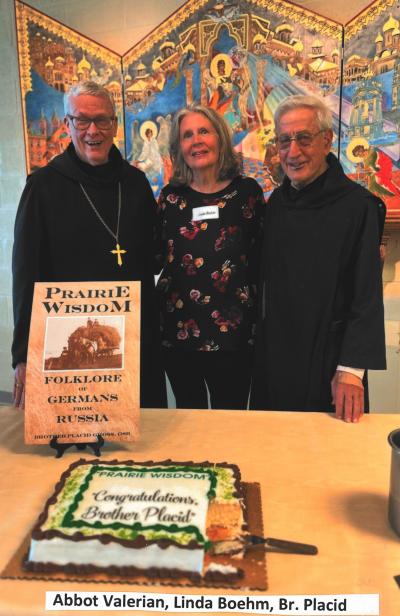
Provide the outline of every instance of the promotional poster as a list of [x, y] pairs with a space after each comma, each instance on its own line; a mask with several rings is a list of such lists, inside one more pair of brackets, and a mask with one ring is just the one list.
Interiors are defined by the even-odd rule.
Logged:
[[100, 434], [105, 440], [132, 441], [138, 439], [139, 407], [140, 294], [140, 282], [89, 282], [85, 283], [36, 283], [31, 322], [27, 369], [25, 424], [25, 441], [31, 444], [47, 444], [55, 436], [62, 442], [91, 442]]

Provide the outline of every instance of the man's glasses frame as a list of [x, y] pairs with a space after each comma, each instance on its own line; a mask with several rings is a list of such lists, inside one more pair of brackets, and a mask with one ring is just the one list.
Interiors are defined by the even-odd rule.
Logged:
[[291, 134], [282, 134], [276, 137], [276, 143], [280, 151], [285, 151], [289, 150], [291, 142], [295, 141], [298, 147], [302, 148], [306, 148], [311, 146], [316, 136], [326, 131], [328, 129], [321, 129], [315, 133], [311, 133], [307, 131], [299, 131]]
[[106, 117], [102, 116], [95, 118], [90, 118], [79, 116], [74, 116], [68, 113], [67, 116], [70, 119], [73, 126], [76, 130], [87, 130], [93, 122], [99, 130], [109, 130], [112, 128], [115, 121], [115, 116], [110, 117]]

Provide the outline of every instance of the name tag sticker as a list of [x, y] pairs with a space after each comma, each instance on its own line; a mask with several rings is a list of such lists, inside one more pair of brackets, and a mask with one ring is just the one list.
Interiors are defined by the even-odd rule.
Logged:
[[213, 219], [219, 219], [219, 206], [204, 206], [202, 207], [198, 207], [193, 209], [192, 214], [192, 220], [197, 221]]

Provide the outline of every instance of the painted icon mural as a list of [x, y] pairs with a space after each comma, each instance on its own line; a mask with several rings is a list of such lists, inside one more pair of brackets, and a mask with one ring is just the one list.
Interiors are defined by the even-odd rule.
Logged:
[[116, 101], [119, 124], [116, 144], [129, 162], [145, 172], [156, 196], [172, 174], [168, 144], [172, 117], [177, 110], [195, 102], [216, 109], [230, 125], [236, 150], [240, 153], [244, 173], [258, 179], [267, 197], [282, 178], [275, 138], [273, 115], [278, 104], [292, 94], [312, 94], [323, 98], [334, 114], [334, 148], [347, 174], [384, 200], [388, 209], [388, 224], [400, 224], [400, 4], [394, 0], [376, 0], [353, 20], [344, 26], [283, 0], [189, 0], [122, 57], [23, 3], [16, 0], [17, 30], [28, 172], [41, 167], [68, 146], [69, 140], [63, 121], [63, 94], [74, 84], [89, 78], [106, 86]]
[[342, 30], [340, 25], [286, 2], [278, 1], [267, 3], [255, 0], [236, 2], [225, 0], [217, 4], [212, 1], [190, 0], [158, 28], [123, 57], [124, 73], [126, 142], [128, 159], [146, 172], [156, 194], [168, 180], [171, 168], [168, 150], [168, 136], [172, 116], [179, 109], [192, 103], [198, 103], [214, 108], [226, 119], [232, 130], [235, 147], [242, 157], [244, 173], [256, 177], [267, 196], [281, 180], [281, 172], [274, 140], [273, 114], [279, 102], [289, 95], [313, 93], [325, 98], [335, 116], [335, 133], [339, 133], [340, 81], [340, 53]]
[[21, 2], [16, 2], [16, 15], [21, 91], [23, 110], [27, 167], [29, 173], [46, 165], [51, 158], [65, 150], [70, 141], [64, 121], [63, 95], [70, 87], [79, 82], [91, 79], [105, 86], [111, 93], [116, 104], [119, 127], [115, 143], [124, 154], [124, 142], [121, 69], [121, 57], [114, 53]]
[[371, 5], [346, 26], [343, 80], [341, 126], [342, 139], [341, 144], [341, 162], [349, 176], [362, 184], [386, 203], [388, 222], [400, 219], [400, 151], [399, 136], [400, 114], [400, 4], [391, 0], [379, 0]]

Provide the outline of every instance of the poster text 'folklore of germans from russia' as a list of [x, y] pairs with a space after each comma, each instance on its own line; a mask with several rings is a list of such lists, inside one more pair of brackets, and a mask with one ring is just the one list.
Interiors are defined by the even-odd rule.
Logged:
[[31, 444], [48, 444], [54, 436], [61, 442], [93, 442], [100, 434], [105, 440], [122, 441], [132, 441], [138, 439], [140, 374], [139, 361], [140, 339], [140, 282], [111, 282], [47, 283], [43, 282], [35, 284], [29, 343], [26, 384], [25, 415], [25, 442]]

